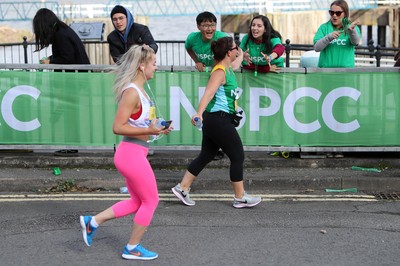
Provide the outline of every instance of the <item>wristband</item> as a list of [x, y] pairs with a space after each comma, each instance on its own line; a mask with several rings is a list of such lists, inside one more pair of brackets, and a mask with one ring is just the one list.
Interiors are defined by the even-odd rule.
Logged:
[[272, 62], [273, 59], [271, 55], [269, 55], [270, 62]]

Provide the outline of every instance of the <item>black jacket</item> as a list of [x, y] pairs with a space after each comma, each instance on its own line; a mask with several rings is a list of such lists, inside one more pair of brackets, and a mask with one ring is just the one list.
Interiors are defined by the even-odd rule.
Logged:
[[126, 52], [127, 52], [132, 45], [136, 44], [140, 45], [145, 44], [149, 46], [157, 53], [158, 47], [150, 31], [147, 26], [137, 23], [133, 23], [128, 35], [128, 39], [126, 44], [124, 44], [117, 30], [112, 31], [107, 37], [107, 41], [109, 45], [110, 52], [114, 62], [118, 62], [119, 58]]
[[54, 38], [52, 44], [52, 55], [50, 58], [50, 64], [91, 64], [85, 50], [84, 46], [81, 40], [75, 32], [69, 27], [59, 27], [55, 33]]

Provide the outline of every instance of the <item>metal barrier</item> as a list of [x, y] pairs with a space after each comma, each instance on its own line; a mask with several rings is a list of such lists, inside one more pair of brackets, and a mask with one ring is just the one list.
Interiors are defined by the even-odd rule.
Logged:
[[[347, 85], [351, 86], [351, 82], [359, 84], [358, 89], [363, 91], [368, 96], [359, 104], [364, 104], [358, 109], [363, 112], [356, 112], [365, 123], [373, 127], [371, 139], [386, 140], [392, 138], [398, 138], [395, 130], [398, 126], [397, 114], [400, 114], [398, 105], [396, 103], [398, 99], [398, 91], [396, 85], [400, 73], [400, 69], [395, 67], [389, 68], [366, 67], [364, 68], [354, 68], [348, 69], [340, 68], [334, 69], [312, 68], [284, 68], [280, 75], [270, 74], [260, 75], [255, 80], [250, 73], [238, 73], [238, 80], [241, 80], [243, 87], [250, 86], [248, 81], [251, 81], [252, 86], [257, 89], [261, 88], [267, 79], [272, 85], [271, 89], [276, 89], [283, 94], [279, 97], [286, 99], [289, 93], [293, 90], [302, 87], [308, 77], [315, 80], [321, 80], [321, 84], [326, 83], [330, 83], [329, 87], [335, 88], [337, 80], [342, 87], [344, 81], [336, 79], [345, 73], [355, 77], [349, 79], [350, 83]], [[48, 114], [55, 116], [66, 115], [75, 115], [81, 119], [91, 120], [91, 115], [86, 112], [79, 112], [80, 108], [86, 108], [87, 96], [93, 101], [95, 100], [90, 96], [90, 91], [96, 91], [96, 97], [100, 97], [100, 105], [106, 102], [110, 105], [99, 108], [96, 104], [96, 115], [99, 110], [110, 110], [114, 108], [111, 92], [109, 93], [108, 85], [112, 79], [110, 75], [93, 75], [100, 79], [105, 79], [99, 82], [96, 78], [96, 83], [89, 87], [88, 76], [92, 73], [79, 73], [71, 80], [71, 73], [65, 73], [65, 75], [60, 75], [57, 73], [42, 73], [47, 75], [43, 75], [40, 73], [30, 73], [35, 71], [72, 70], [86, 70], [90, 72], [110, 72], [115, 66], [105, 65], [51, 65], [29, 64], [0, 64], [0, 70], [8, 70], [10, 73], [3, 72], [3, 82], [2, 97], [9, 87], [22, 84], [28, 87], [37, 81], [42, 87], [43, 99], [48, 102], [52, 99], [49, 88], [56, 83], [60, 90], [57, 95], [62, 97], [63, 86], [69, 90], [73, 88], [76, 92], [80, 90], [80, 86], [85, 83], [84, 97], [78, 97], [81, 102], [86, 104], [77, 104], [78, 108], [69, 106], [67, 109], [56, 104], [47, 111], [39, 114], [46, 116]], [[396, 152], [400, 151], [398, 144], [387, 144], [391, 146], [383, 146], [386, 142], [378, 141], [376, 146], [371, 145], [341, 146], [308, 146], [300, 141], [298, 146], [289, 145], [281, 146], [276, 146], [276, 144], [264, 145], [262, 142], [250, 143], [244, 149], [249, 150], [276, 151], [294, 151], [311, 152], [315, 151], [346, 152]], [[172, 85], [184, 88], [186, 86], [191, 87], [194, 83], [198, 84], [202, 84], [207, 81], [208, 77], [205, 73], [198, 73], [194, 72], [194, 67], [188, 66], [178, 66], [174, 67], [166, 66], [160, 66], [158, 70], [164, 73], [160, 73], [156, 81], [165, 86], [169, 87], [168, 82], [172, 77], [168, 71], [182, 72], [172, 76], [179, 82], [172, 81]], [[109, 149], [113, 145], [105, 146], [100, 145], [80, 146], [73, 146], [70, 141], [63, 144], [46, 144], [40, 145], [36, 143], [26, 144], [22, 141], [19, 145], [14, 145], [6, 141], [7, 137], [10, 137], [9, 130], [4, 124], [2, 135], [5, 136], [0, 149], [55, 149], [66, 148], [87, 149], [91, 150], [96, 149]], [[156, 149], [195, 149], [199, 147], [185, 145], [175, 145], [157, 146]], [[384, 117], [392, 122], [381, 130], [375, 121], [380, 121], [377, 117]], [[253, 138], [254, 130], [250, 131], [247, 127], [243, 132], [244, 138], [250, 140]], [[187, 96], [191, 99], [195, 99], [192, 88], [186, 89]], [[104, 119], [110, 119], [103, 123], [107, 125], [112, 124], [110, 116], [108, 111]], [[102, 136], [101, 131], [93, 128], [89, 131], [96, 135]], [[370, 112], [374, 116], [370, 119], [364, 114], [368, 109], [375, 110]], [[270, 127], [276, 129], [282, 121], [278, 118], [275, 122], [269, 121], [277, 127]], [[47, 128], [42, 132], [48, 132], [47, 130], [55, 130], [51, 123], [47, 123]], [[196, 129], [188, 129], [182, 125], [183, 129], [190, 130], [184, 133], [186, 138], [192, 136], [189, 131]], [[388, 108], [384, 109], [375, 109], [374, 104], [380, 108], [386, 106], [381, 103], [383, 101], [388, 103]], [[52, 81], [48, 80], [42, 81], [42, 77], [57, 77]], [[26, 112], [30, 108], [24, 107], [18, 110]], [[90, 123], [85, 123], [78, 126], [94, 126]], [[181, 134], [175, 137], [175, 141], [180, 141]], [[168, 97], [164, 95], [166, 99], [173, 97], [170, 90]], [[314, 82], [315, 89], [324, 89], [319, 87]], [[3, 103], [9, 103], [9, 98], [5, 101], [3, 97]], [[12, 108], [17, 108], [18, 103], [21, 107], [20, 101]], [[46, 105], [43, 101], [40, 106], [40, 108]], [[69, 108], [72, 113], [64, 112]], [[34, 79], [26, 79], [26, 76], [30, 76]], [[63, 112], [54, 112], [57, 108]], [[70, 123], [75, 123], [76, 119], [72, 119]], [[96, 122], [95, 125], [101, 128], [100, 124]], [[362, 79], [359, 78], [358, 73], [362, 74]], [[22, 77], [22, 83], [17, 81]], [[68, 95], [76, 95], [73, 93], [68, 93]], [[365, 132], [369, 134], [368, 127]], [[246, 106], [252, 106], [248, 102]], [[299, 85], [294, 84], [299, 81]], [[284, 85], [285, 90], [281, 90]], [[97, 93], [103, 91], [107, 93]], [[76, 125], [71, 128], [77, 128]], [[62, 123], [61, 126], [67, 125]], [[312, 110], [308, 110], [308, 114]], [[321, 121], [325, 119], [321, 117]], [[85, 118], [81, 115], [86, 115]]]
[[[36, 52], [35, 43], [31, 42], [28, 42], [25, 36], [22, 43], [14, 43], [0, 44], [0, 64], [37, 64], [42, 57], [48, 57], [52, 53], [50, 47]], [[157, 61], [160, 66], [194, 66], [192, 60], [186, 51], [184, 45], [185, 41], [157, 41], [159, 48], [157, 54]], [[114, 64], [109, 52], [109, 46], [107, 41], [83, 41], [87, 53], [90, 59], [91, 64], [96, 65], [110, 65]]]
[[[40, 58], [47, 56], [52, 53], [46, 49], [35, 52], [35, 44], [27, 41], [25, 36], [22, 43], [18, 43], [0, 44], [0, 64], [35, 64], [39, 62]], [[394, 61], [393, 59], [396, 52], [400, 50], [399, 48], [385, 48], [378, 45], [374, 46], [373, 40], [369, 40], [368, 46], [360, 46], [356, 47], [355, 57], [356, 67], [375, 66], [379, 67], [384, 66], [394, 66]], [[174, 67], [181, 66], [194, 66], [193, 61], [187, 53], [184, 46], [185, 41], [157, 41], [159, 48], [157, 55], [157, 59], [158, 65]], [[113, 63], [109, 53], [108, 43], [105, 41], [84, 41], [85, 48], [93, 65], [109, 65]], [[285, 43], [285, 52], [283, 56], [285, 59], [286, 67], [298, 67], [302, 53], [313, 50], [313, 45], [303, 44], [291, 44], [289, 38]]]
[[[388, 66], [394, 66], [394, 56], [396, 52], [400, 50], [399, 48], [385, 48], [378, 45], [374, 46], [374, 42], [375, 41], [371, 40], [368, 42], [368, 46], [356, 46], [355, 52], [355, 56], [356, 66], [371, 66], [375, 63], [375, 67]], [[292, 59], [290, 53], [293, 51], [309, 51], [313, 50], [313, 45], [303, 44], [291, 44], [288, 38], [285, 43], [285, 67], [291, 67], [291, 62], [295, 60], [299, 60], [301, 56], [297, 56]], [[366, 63], [357, 63], [361, 61]]]
[[[19, 71], [30, 71], [43, 72], [41, 71], [51, 72], [54, 70], [58, 70], [61, 72], [75, 70], [75, 72], [82, 72], [105, 73], [113, 71], [116, 67], [116, 65], [70, 65], [48, 64], [4, 64], [0, 63], [0, 70]], [[368, 73], [378, 72], [391, 73], [400, 73], [400, 67], [390, 67], [381, 68], [383, 67], [368, 66], [370, 67], [356, 68], [313, 68], [315, 67], [306, 68], [300, 67], [282, 68], [281, 73], [296, 73], [300, 74], [321, 73], [326, 73], [330, 72], [335, 73], [355, 73], [359, 72]], [[157, 71], [166, 72], [196, 72], [195, 66], [172, 66], [165, 65], [157, 67]], [[235, 71], [237, 73], [247, 73], [252, 71], [242, 68]]]

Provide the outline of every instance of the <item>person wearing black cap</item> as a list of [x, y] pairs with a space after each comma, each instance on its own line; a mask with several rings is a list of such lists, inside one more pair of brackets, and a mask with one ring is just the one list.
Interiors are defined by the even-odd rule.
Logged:
[[115, 63], [117, 63], [121, 56], [128, 51], [131, 46], [135, 44], [140, 45], [146, 44], [157, 53], [158, 47], [150, 31], [147, 26], [134, 22], [134, 19], [130, 11], [126, 8], [120, 5], [116, 5], [111, 12], [111, 19], [115, 30], [110, 33], [107, 38], [107, 41], [109, 44], [110, 53]]

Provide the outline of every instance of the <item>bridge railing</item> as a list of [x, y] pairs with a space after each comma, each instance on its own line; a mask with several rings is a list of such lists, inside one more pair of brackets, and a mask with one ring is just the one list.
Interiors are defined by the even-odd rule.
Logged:
[[[41, 0], [23, 0], [13, 1], [7, 0], [0, 3], [0, 21], [24, 21], [32, 20], [36, 12], [39, 8], [46, 7], [56, 12], [59, 17], [63, 19], [70, 18], [83, 18], [108, 17], [112, 8], [116, 3], [120, 3], [131, 10], [135, 10], [135, 14], [141, 16], [169, 16], [196, 15], [202, 11], [207, 10], [216, 14], [248, 14], [256, 12], [264, 14], [274, 12], [302, 11], [309, 10], [319, 10], [326, 9], [332, 1], [326, 0], [275, 0], [270, 1], [260, 0], [204, 0], [196, 1], [195, 5], [193, 1], [187, 0], [153, 1], [146, 0], [126, 1], [110, 1], [106, 4], [74, 3], [58, 3], [61, 1]], [[350, 10], [375, 8], [379, 6], [399, 5], [400, 0], [347, 0]]]

